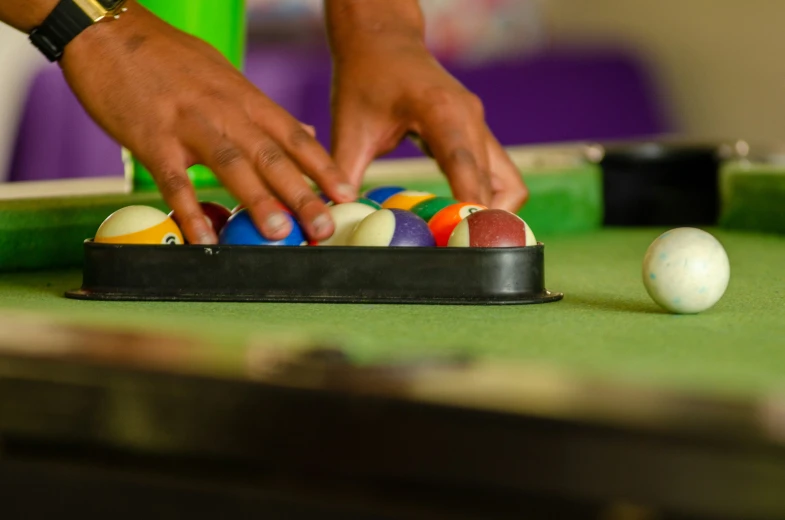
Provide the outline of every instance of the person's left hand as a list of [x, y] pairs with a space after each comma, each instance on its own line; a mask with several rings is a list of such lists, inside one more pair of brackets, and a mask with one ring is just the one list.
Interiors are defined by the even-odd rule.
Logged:
[[518, 169], [486, 125], [483, 106], [480, 100], [443, 69], [423, 45], [396, 47], [370, 43], [361, 50], [355, 50], [348, 56], [336, 58], [333, 94], [333, 118], [332, 141], [333, 155], [338, 166], [357, 188], [361, 184], [366, 168], [377, 157], [394, 150], [407, 135], [415, 134], [437, 162], [449, 181], [455, 198], [515, 212], [527, 201], [528, 191]]

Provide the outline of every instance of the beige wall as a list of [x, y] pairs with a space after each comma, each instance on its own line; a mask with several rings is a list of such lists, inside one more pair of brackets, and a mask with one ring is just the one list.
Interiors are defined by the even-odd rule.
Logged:
[[675, 106], [675, 116], [691, 136], [703, 138], [742, 138], [757, 142], [785, 141], [785, 0], [544, 0], [550, 33], [555, 41], [594, 40], [621, 40], [635, 46], [653, 66]]
[[24, 101], [29, 84], [35, 72], [41, 68], [46, 62], [43, 56], [30, 44], [25, 35], [0, 22], [0, 182], [5, 181], [8, 177], [12, 151], [15, 141]]

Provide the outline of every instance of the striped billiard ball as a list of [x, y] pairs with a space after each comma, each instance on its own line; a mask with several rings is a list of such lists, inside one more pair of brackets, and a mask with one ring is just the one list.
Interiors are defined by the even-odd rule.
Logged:
[[311, 245], [330, 246], [347, 246], [355, 229], [360, 222], [368, 216], [378, 210], [369, 205], [358, 202], [348, 202], [350, 203], [336, 204], [329, 206], [328, 210], [334, 223], [334, 233], [328, 238], [319, 242], [311, 242]]
[[531, 246], [536, 245], [536, 239], [532, 231], [525, 221], [515, 214], [504, 210], [494, 209], [489, 209], [473, 213], [459, 223], [455, 228], [448, 242], [448, 247], [498, 248]]
[[348, 245], [355, 246], [400, 247], [435, 247], [435, 241], [425, 221], [416, 215], [408, 211], [396, 209], [382, 209], [372, 213], [360, 222], [351, 237]]
[[148, 244], [179, 245], [184, 243], [184, 238], [178, 226], [164, 211], [148, 206], [135, 205], [125, 207], [116, 211], [106, 218], [97, 231], [93, 242], [108, 244]]

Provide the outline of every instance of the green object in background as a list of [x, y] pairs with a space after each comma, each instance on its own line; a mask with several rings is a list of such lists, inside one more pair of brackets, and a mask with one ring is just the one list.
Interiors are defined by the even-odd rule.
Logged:
[[[596, 230], [602, 227], [604, 215], [603, 178], [601, 167], [594, 163], [587, 162], [569, 166], [538, 168], [520, 168], [530, 193], [529, 202], [517, 213], [533, 230], [538, 240], [545, 241], [556, 235], [578, 233]], [[397, 178], [388, 182], [383, 179], [376, 179], [373, 184], [364, 184], [362, 190], [382, 185], [401, 185], [410, 190], [432, 193], [439, 197], [451, 198], [452, 194], [449, 183], [444, 177], [435, 177], [427, 171], [422, 172], [410, 171], [411, 181]]]
[[720, 226], [727, 229], [781, 234], [785, 234], [785, 164], [742, 160], [743, 161], [729, 161], [722, 165], [719, 176], [721, 203]]
[[[158, 192], [151, 191], [125, 194], [0, 201], [0, 273], [19, 270], [69, 268], [82, 266], [84, 240], [92, 238], [100, 225], [110, 214], [126, 206], [135, 205], [145, 205], [154, 207], [166, 212], [170, 211]], [[198, 191], [197, 196], [201, 200], [218, 202], [230, 208], [237, 202], [224, 189], [213, 188]]]
[[[166, 21], [179, 29], [203, 40], [210, 44], [225, 56], [237, 69], [242, 69], [245, 57], [246, 37], [246, 11], [245, 0], [138, 0], [141, 4]], [[131, 181], [134, 191], [157, 191], [157, 186], [150, 172], [126, 150], [122, 150], [126, 177]], [[219, 187], [220, 183], [210, 169], [201, 165], [196, 165], [188, 170], [189, 177], [196, 188]]]

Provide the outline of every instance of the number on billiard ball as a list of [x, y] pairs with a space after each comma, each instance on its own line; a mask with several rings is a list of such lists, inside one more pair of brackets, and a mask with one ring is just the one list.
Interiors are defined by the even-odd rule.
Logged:
[[125, 207], [113, 213], [105, 219], [97, 231], [94, 241], [98, 243], [121, 244], [183, 244], [184, 240], [181, 231], [175, 222], [165, 213], [159, 209], [147, 206], [134, 205]]

